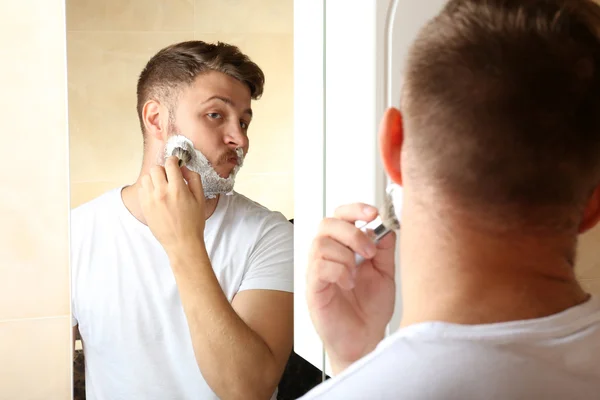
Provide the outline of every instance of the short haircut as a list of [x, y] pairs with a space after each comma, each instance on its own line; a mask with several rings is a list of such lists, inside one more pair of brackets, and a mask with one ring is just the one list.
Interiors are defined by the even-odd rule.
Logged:
[[[490, 216], [521, 216], [536, 225], [571, 225], [600, 180], [600, 7], [591, 0], [450, 0], [439, 14], [421, 30], [410, 51], [406, 66], [403, 106], [406, 116], [405, 153], [410, 161], [407, 173], [417, 178], [413, 181], [441, 191], [471, 207], [478, 207]], [[556, 214], [556, 207], [566, 210], [570, 216]]]
[[217, 71], [228, 75], [240, 81], [248, 86], [252, 99], [258, 99], [262, 95], [265, 81], [264, 73], [248, 56], [242, 53], [238, 47], [220, 42], [213, 44], [196, 40], [178, 43], [164, 48], [151, 58], [139, 76], [137, 87], [137, 112], [143, 134], [145, 129], [142, 115], [144, 104], [151, 99], [167, 103], [172, 114], [176, 104], [177, 97], [183, 88], [192, 84], [200, 74], [210, 71]]

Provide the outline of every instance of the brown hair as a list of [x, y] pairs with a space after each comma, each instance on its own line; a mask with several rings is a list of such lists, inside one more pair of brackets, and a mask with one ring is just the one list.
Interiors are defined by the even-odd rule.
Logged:
[[[421, 184], [437, 189], [470, 207], [478, 207], [489, 217], [522, 217], [537, 225], [572, 226], [600, 179], [600, 7], [590, 0], [450, 0], [440, 14], [422, 29], [412, 47], [407, 61], [403, 102], [406, 114], [405, 154], [408, 174]], [[570, 215], [557, 215], [555, 207], [562, 207]]]
[[145, 130], [142, 113], [144, 105], [150, 99], [158, 100], [167, 103], [172, 117], [179, 92], [182, 88], [192, 83], [198, 75], [211, 70], [224, 73], [237, 79], [248, 86], [253, 99], [258, 99], [262, 95], [265, 79], [263, 71], [246, 55], [242, 53], [238, 47], [220, 42], [213, 44], [195, 40], [178, 43], [164, 48], [151, 58], [139, 76], [137, 87], [137, 112], [143, 134]]

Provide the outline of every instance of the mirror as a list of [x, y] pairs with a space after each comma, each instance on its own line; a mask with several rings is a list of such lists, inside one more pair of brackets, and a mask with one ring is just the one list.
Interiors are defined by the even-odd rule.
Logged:
[[[295, 160], [297, 164], [295, 190], [298, 195], [309, 192], [313, 195], [296, 202], [295, 213], [298, 220], [295, 233], [295, 253], [300, 261], [300, 255], [308, 253], [318, 225], [325, 215], [332, 215], [336, 206], [359, 201], [379, 205], [378, 196], [383, 193], [386, 184], [376, 140], [376, 134], [389, 93], [391, 105], [399, 106], [403, 66], [409, 46], [424, 23], [439, 11], [445, 1], [416, 2], [406, 0], [402, 1], [360, 2], [296, 2], [294, 19], [298, 43], [295, 49], [296, 59], [296, 77], [301, 84], [295, 89], [295, 108], [311, 118], [296, 118]], [[306, 300], [306, 284], [307, 264], [299, 261], [295, 268], [295, 347], [299, 354], [329, 374], [331, 369], [319, 336], [312, 325]], [[600, 294], [599, 255], [600, 225], [580, 238], [576, 271], [584, 289], [593, 294]], [[399, 328], [402, 309], [400, 262], [396, 262], [397, 293], [394, 314], [388, 326], [388, 333], [396, 332]], [[358, 48], [361, 55], [372, 55], [348, 69], [348, 54], [355, 55]], [[395, 17], [391, 16], [391, 39], [386, 34], [387, 14], [393, 4], [397, 6]], [[389, 60], [385, 57], [388, 43], [392, 49]], [[321, 28], [313, 22], [322, 19], [327, 21]], [[386, 86], [385, 72], [387, 68], [392, 69]], [[352, 95], [348, 95], [348, 82], [352, 82]], [[319, 46], [326, 40], [325, 51]], [[347, 110], [361, 110], [351, 114]]]
[[[292, 353], [293, 223], [293, 0], [214, 1], [204, 0], [106, 1], [74, 0], [66, 2], [69, 104], [71, 207], [71, 262], [73, 322], [76, 339], [74, 354], [74, 397], [81, 400], [91, 393], [102, 398], [227, 398], [240, 391], [255, 391], [260, 398], [295, 398], [319, 382], [320, 372]], [[155, 169], [159, 175], [148, 174], [164, 152], [166, 139], [177, 133], [192, 141], [194, 157], [205, 157], [211, 166], [199, 170], [206, 191], [210, 184], [205, 175], [212, 170], [221, 178], [229, 178], [238, 167], [233, 194], [223, 191], [215, 198], [200, 200], [192, 175], [185, 175], [191, 189], [176, 185], [183, 177]], [[166, 201], [150, 203], [159, 185], [184, 193], [193, 210], [208, 217], [201, 230], [204, 219], [183, 212], [182, 197], [170, 197], [176, 206], [166, 208]], [[167, 245], [177, 232], [167, 228], [169, 219], [166, 214], [194, 227], [182, 233], [203, 232], [197, 236], [182, 234], [174, 247]], [[145, 66], [162, 48], [177, 44], [140, 79], [140, 96], [136, 99], [136, 85]], [[147, 175], [154, 189], [140, 194], [141, 178]], [[201, 61], [189, 61], [202, 55], [209, 71], [200, 73]], [[261, 85], [261, 73], [265, 76], [264, 92], [260, 99]], [[300, 379], [289, 374], [309, 371]], [[245, 158], [234, 156], [239, 148]]]

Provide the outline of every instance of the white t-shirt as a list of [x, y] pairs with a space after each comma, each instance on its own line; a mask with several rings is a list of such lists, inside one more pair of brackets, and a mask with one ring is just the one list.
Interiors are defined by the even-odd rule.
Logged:
[[[174, 277], [166, 253], [147, 226], [138, 221], [125, 207], [119, 187], [73, 210], [71, 215], [72, 259], [72, 300], [73, 326], [78, 325], [83, 341], [85, 358], [86, 392], [87, 400], [157, 400], [218, 399], [203, 378], [195, 359], [189, 330]], [[230, 303], [237, 292], [250, 289], [266, 289], [293, 292], [293, 226], [282, 214], [270, 211], [236, 192], [232, 196], [220, 196], [215, 212], [206, 222], [205, 241], [215, 274]]]
[[374, 351], [348, 368], [336, 377], [318, 386], [301, 399], [305, 400], [314, 399], [375, 400], [379, 399], [418, 400], [469, 400], [473, 399], [524, 400], [581, 400], [600, 399], [600, 299], [592, 298], [587, 302], [552, 316], [532, 320], [472, 326], [433, 322], [417, 324], [404, 328], [382, 341]]

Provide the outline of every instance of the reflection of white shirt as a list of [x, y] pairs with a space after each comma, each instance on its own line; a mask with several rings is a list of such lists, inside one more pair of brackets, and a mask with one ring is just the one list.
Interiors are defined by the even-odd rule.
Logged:
[[[195, 360], [190, 334], [174, 277], [166, 253], [147, 227], [132, 216], [124, 205], [119, 187], [73, 210], [71, 217], [72, 255], [72, 303], [73, 325], [78, 325], [83, 340], [85, 356], [86, 392], [88, 400], [217, 399], [215, 395], [204, 380]], [[240, 291], [252, 289], [267, 289], [293, 292], [293, 227], [282, 214], [270, 211], [239, 194], [221, 196], [215, 211], [206, 222], [205, 242], [216, 277], [229, 301]]]
[[533, 320], [472, 326], [432, 322], [418, 324], [404, 328], [381, 342], [377, 349], [351, 366], [336, 377], [315, 388], [301, 399], [325, 399], [364, 400], [368, 399], [453, 400], [487, 399], [510, 400], [583, 400], [600, 399], [600, 299], [593, 298], [587, 302], [552, 316]]

